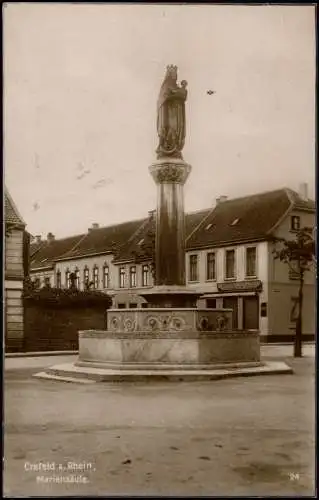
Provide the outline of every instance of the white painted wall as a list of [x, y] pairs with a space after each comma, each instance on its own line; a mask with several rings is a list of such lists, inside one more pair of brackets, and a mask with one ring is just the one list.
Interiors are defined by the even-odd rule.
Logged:
[[55, 285], [54, 278], [54, 269], [47, 269], [49, 270], [30, 271], [30, 276], [32, 280], [33, 281], [38, 278], [40, 279], [40, 287], [42, 287], [45, 282], [45, 281], [46, 278], [50, 278], [51, 287]]
[[[217, 291], [216, 283], [228, 281], [225, 277], [225, 269], [226, 251], [233, 249], [235, 250], [236, 268], [236, 279], [230, 281], [244, 281], [250, 279], [246, 277], [246, 247], [256, 247], [256, 254], [257, 264], [256, 262], [257, 274], [256, 279], [263, 281], [267, 281], [268, 275], [268, 255], [267, 257], [268, 248], [266, 242], [260, 242], [258, 243], [226, 247], [214, 249], [209, 249], [187, 252], [185, 257], [186, 271], [186, 280], [189, 286], [192, 286], [199, 289], [204, 292], [209, 291]], [[206, 272], [207, 254], [211, 252], [215, 252], [216, 258], [216, 280], [206, 280]], [[191, 282], [189, 274], [189, 256], [195, 254], [198, 256], [198, 262], [199, 278], [197, 282]]]
[[80, 289], [84, 290], [84, 270], [87, 266], [89, 270], [89, 281], [93, 281], [93, 270], [94, 266], [97, 266], [99, 271], [99, 284], [98, 289], [103, 290], [103, 267], [105, 264], [109, 266], [109, 289], [113, 289], [116, 278], [117, 268], [112, 264], [113, 255], [109, 254], [97, 256], [66, 260], [56, 262], [54, 272], [55, 277], [54, 281], [54, 285], [56, 285], [56, 274], [58, 270], [61, 272], [61, 277], [62, 287], [66, 288], [65, 275], [66, 271], [74, 272], [78, 269], [80, 273]]

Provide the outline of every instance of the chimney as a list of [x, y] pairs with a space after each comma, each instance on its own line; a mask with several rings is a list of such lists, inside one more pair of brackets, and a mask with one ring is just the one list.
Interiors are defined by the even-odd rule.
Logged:
[[55, 235], [53, 235], [50, 231], [47, 235], [47, 241], [50, 243], [55, 240]]
[[223, 195], [222, 195], [218, 198], [216, 198], [216, 205], [218, 205], [220, 203], [225, 202], [228, 198], [227, 196]]
[[306, 183], [301, 183], [299, 186], [299, 195], [304, 201], [308, 200], [308, 184]]
[[99, 229], [99, 224], [97, 223], [92, 223], [92, 225], [88, 230], [88, 232], [91, 232], [93, 230]]
[[41, 235], [37, 235], [35, 236], [36, 242], [36, 243], [40, 243], [41, 241]]

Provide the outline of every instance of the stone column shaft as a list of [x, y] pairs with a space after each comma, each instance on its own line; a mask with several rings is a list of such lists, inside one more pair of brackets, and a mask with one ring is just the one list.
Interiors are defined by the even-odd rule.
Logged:
[[184, 200], [183, 187], [190, 172], [191, 167], [182, 160], [174, 159], [164, 159], [157, 162], [150, 167], [150, 171], [157, 185], [157, 204], [156, 227], [156, 275], [155, 286], [185, 286], [185, 241]]

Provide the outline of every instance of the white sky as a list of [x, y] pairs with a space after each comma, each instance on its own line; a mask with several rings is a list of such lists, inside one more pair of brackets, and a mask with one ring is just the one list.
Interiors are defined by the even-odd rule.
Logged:
[[[179, 80], [188, 80], [187, 133], [184, 157], [194, 167], [185, 187], [185, 206], [187, 211], [207, 208], [222, 194], [234, 197], [286, 186], [297, 190], [301, 182], [308, 182], [310, 195], [314, 196], [315, 162], [315, 6], [272, 6], [56, 4], [9, 3], [4, 10], [4, 120], [5, 140], [4, 159], [6, 184], [31, 233], [46, 235], [50, 230], [58, 237], [84, 232], [94, 222], [105, 225], [146, 216], [156, 205], [156, 188], [147, 168], [155, 158], [156, 136], [156, 102], [167, 64], [176, 64], [179, 69]], [[79, 165], [91, 172], [78, 181]], [[94, 183], [105, 178], [104, 186], [94, 189]], [[217, 92], [211, 96], [207, 95], [208, 88]]]

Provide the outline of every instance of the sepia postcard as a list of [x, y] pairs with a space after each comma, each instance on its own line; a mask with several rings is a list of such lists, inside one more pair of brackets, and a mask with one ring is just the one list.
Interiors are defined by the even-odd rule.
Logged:
[[316, 351], [316, 213], [315, 184], [316, 140], [316, 4], [194, 4], [7, 2], [3, 4], [4, 156], [4, 354], [3, 497], [115, 496], [316, 497], [315, 355]]

